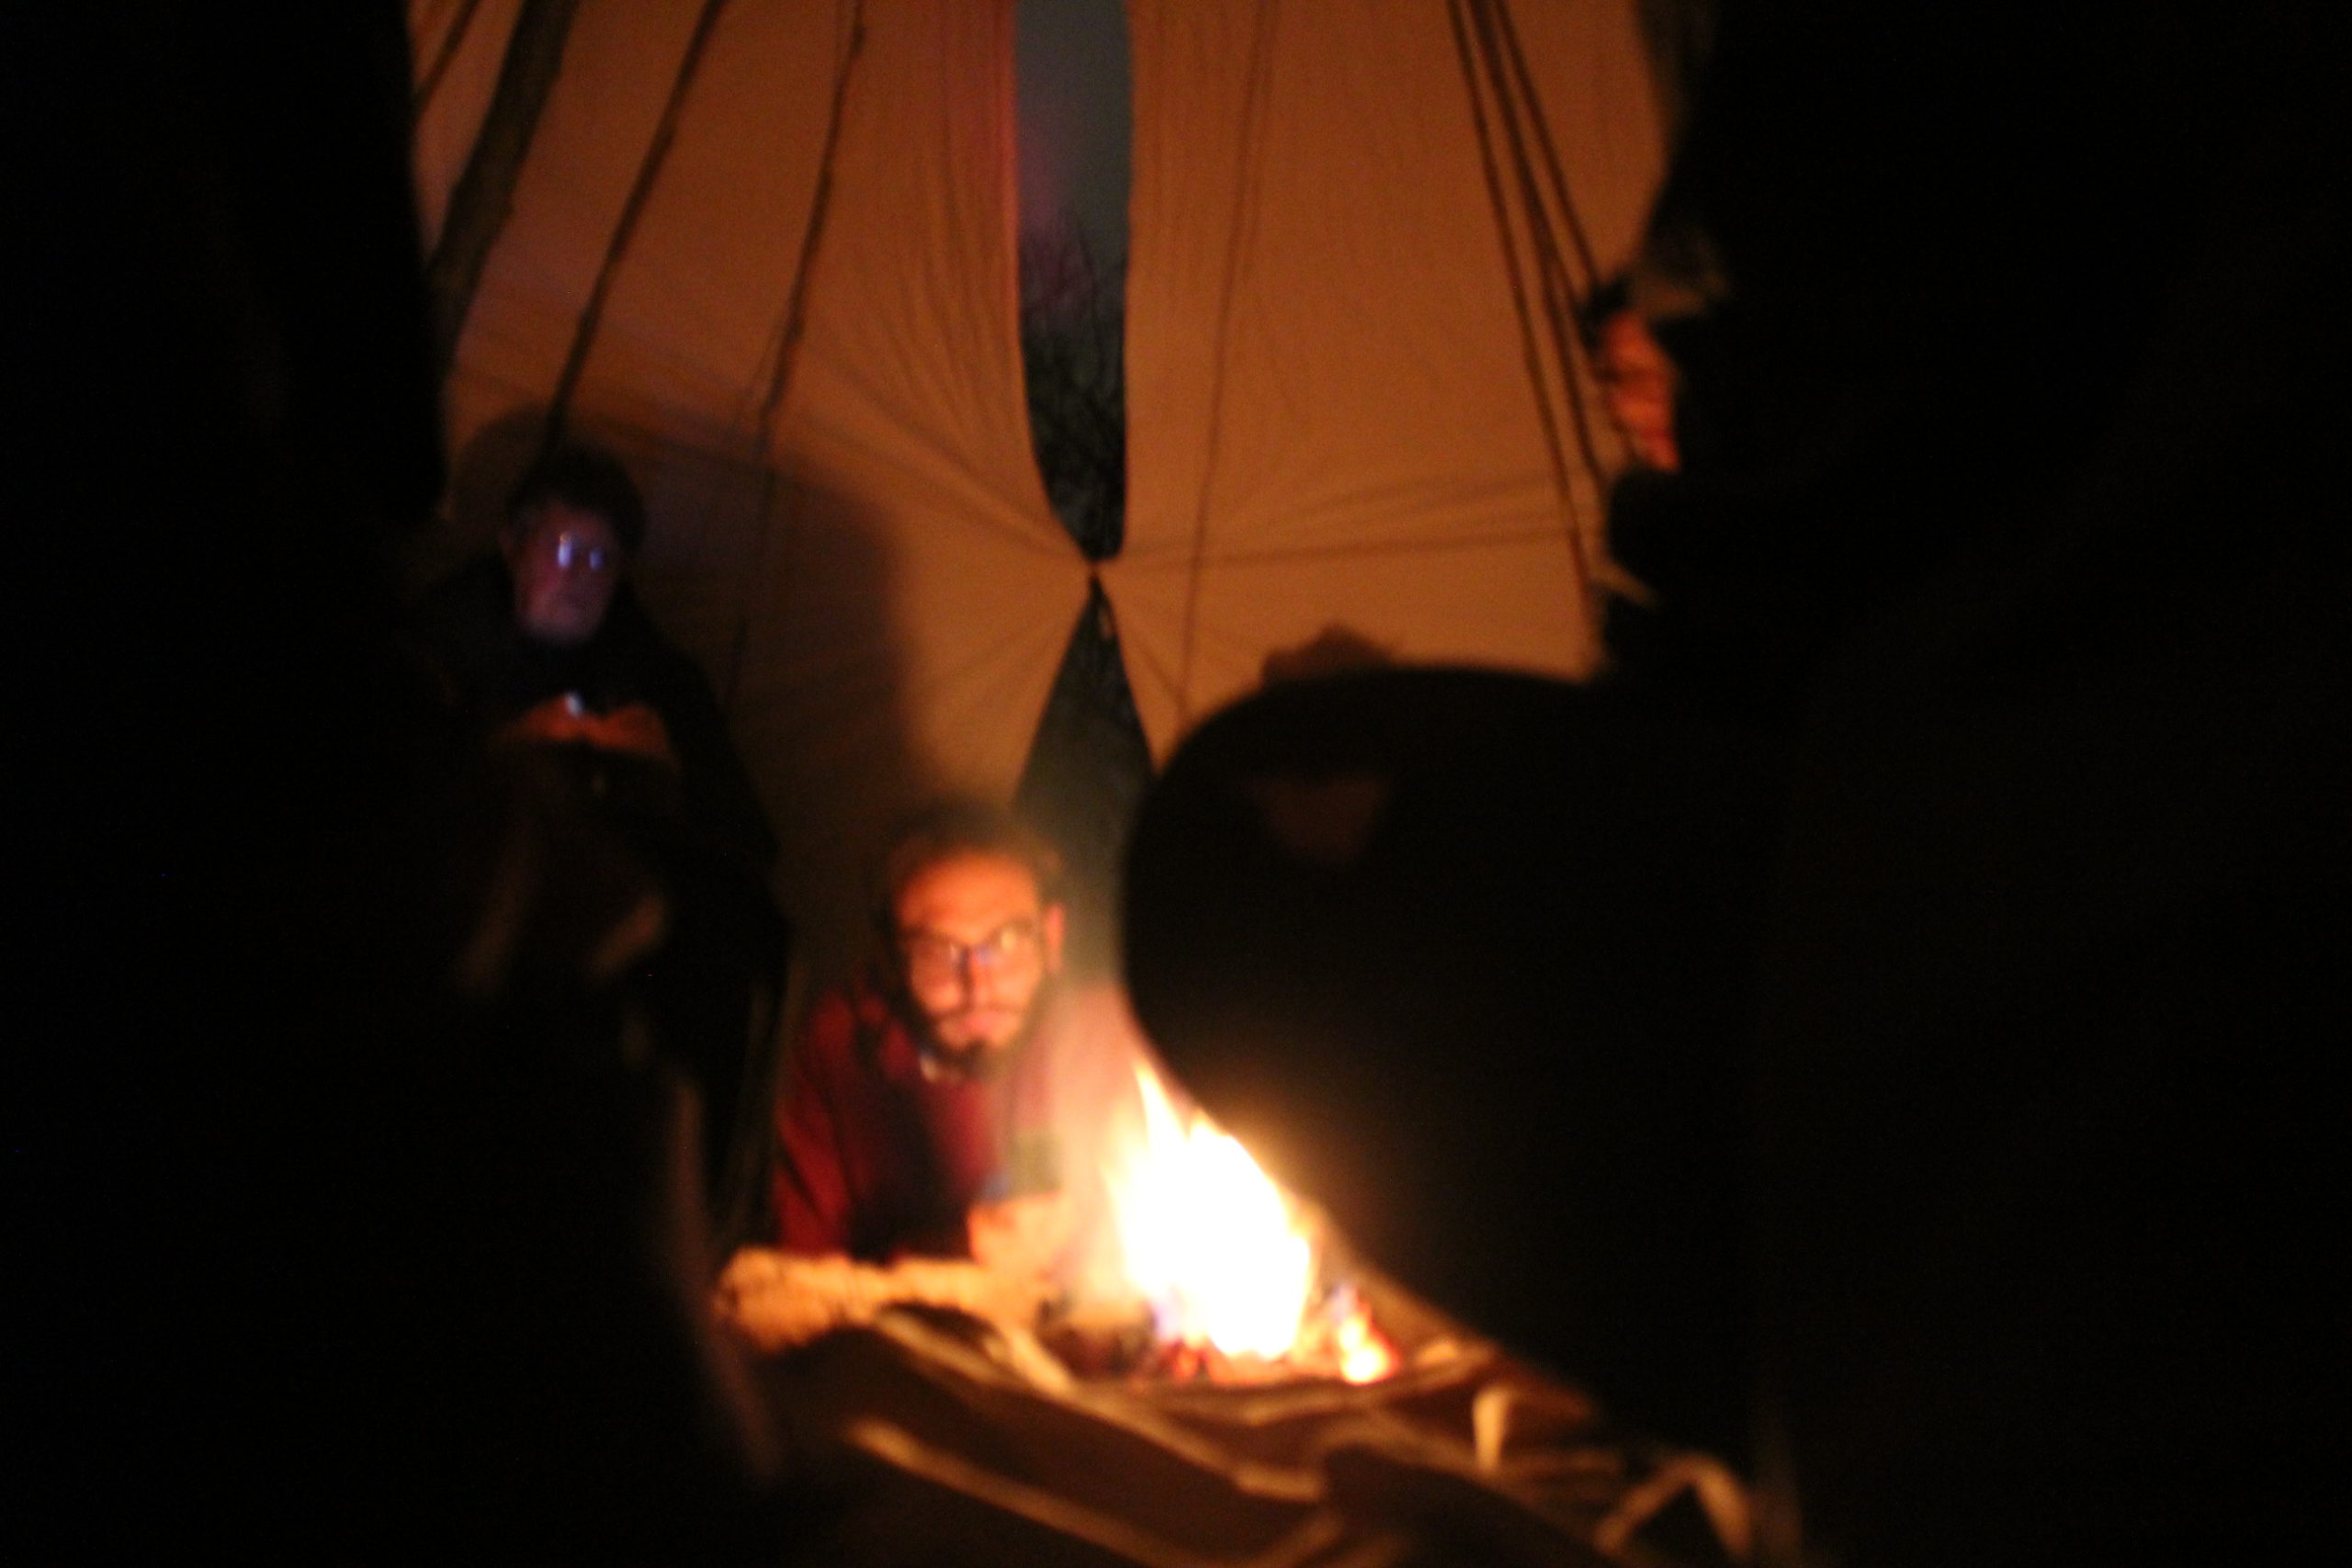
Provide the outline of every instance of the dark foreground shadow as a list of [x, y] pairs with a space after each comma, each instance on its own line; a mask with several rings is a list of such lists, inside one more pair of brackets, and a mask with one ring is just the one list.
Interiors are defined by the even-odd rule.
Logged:
[[1283, 686], [1219, 716], [1185, 744], [1147, 801], [1130, 857], [1129, 973], [1139, 1014], [1185, 1083], [1290, 1183], [1317, 1197], [1374, 1259], [1473, 1325], [1603, 1392], [1627, 1418], [1729, 1451], [1740, 1442], [1736, 1189], [1744, 1091], [1741, 1027], [1775, 784], [1766, 752], [1741, 733], [1645, 720], [1558, 682], [1467, 671], [1371, 671]]

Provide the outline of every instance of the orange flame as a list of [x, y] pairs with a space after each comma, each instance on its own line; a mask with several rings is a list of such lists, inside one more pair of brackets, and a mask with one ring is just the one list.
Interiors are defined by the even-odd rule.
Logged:
[[1136, 1073], [1144, 1110], [1144, 1136], [1110, 1177], [1115, 1219], [1128, 1283], [1151, 1304], [1161, 1339], [1213, 1348], [1224, 1356], [1272, 1362], [1295, 1356], [1309, 1339], [1349, 1382], [1372, 1382], [1390, 1374], [1397, 1362], [1352, 1290], [1336, 1292], [1311, 1323], [1317, 1277], [1316, 1251], [1295, 1204], [1262, 1172], [1240, 1144], [1197, 1112], [1181, 1116], [1150, 1070], [1139, 1066]]

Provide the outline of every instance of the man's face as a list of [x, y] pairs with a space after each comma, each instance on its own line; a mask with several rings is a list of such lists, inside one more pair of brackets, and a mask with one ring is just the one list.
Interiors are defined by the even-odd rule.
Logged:
[[610, 523], [599, 513], [551, 501], [528, 511], [505, 547], [514, 588], [514, 612], [518, 625], [533, 640], [561, 646], [580, 644], [594, 637], [605, 618], [618, 586], [624, 564], [620, 539]]
[[1674, 434], [1674, 368], [1640, 316], [1628, 310], [1609, 318], [1600, 332], [1595, 363], [1606, 416], [1624, 437], [1635, 459], [1650, 468], [1669, 472], [1679, 469], [1679, 451]]
[[937, 1046], [950, 1057], [967, 1060], [1012, 1046], [1024, 1038], [1040, 1006], [1046, 978], [1059, 969], [1063, 918], [1060, 906], [1043, 903], [1035, 876], [1020, 861], [989, 852], [956, 852], [918, 871], [899, 895], [894, 910], [899, 952], [908, 991]]

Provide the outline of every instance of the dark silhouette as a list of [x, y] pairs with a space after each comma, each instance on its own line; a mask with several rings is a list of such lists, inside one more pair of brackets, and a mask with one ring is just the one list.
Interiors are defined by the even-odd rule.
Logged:
[[131, 6], [9, 14], [6, 100], [44, 129], [18, 218], [32, 235], [35, 341], [9, 359], [31, 434], [21, 500], [40, 592], [21, 626], [64, 680], [33, 682], [23, 731], [42, 761], [11, 818], [34, 935], [8, 1087], [10, 1366], [8, 1555], [28, 1561], [171, 1561], [229, 1543], [266, 1560], [723, 1560], [784, 1535], [764, 1514], [764, 1438], [705, 1330], [691, 1100], [645, 1047], [648, 1022], [624, 978], [662, 884], [629, 845], [527, 767], [463, 766], [397, 660], [389, 544], [423, 517], [442, 482], [426, 311], [407, 175], [409, 70], [399, 9]]
[[534, 750], [558, 768], [578, 798], [653, 866], [662, 893], [662, 931], [639, 968], [661, 1051], [690, 1077], [706, 1113], [704, 1168], [717, 1217], [737, 1209], [727, 1178], [739, 1165], [739, 1109], [745, 1079], [761, 1076], [783, 990], [787, 931], [767, 886], [777, 847], [707, 678], [654, 626], [628, 580], [646, 532], [645, 506], [628, 470], [610, 453], [574, 438], [542, 453], [514, 486], [499, 529], [499, 547], [436, 586], [421, 604], [405, 640], [460, 753]]
[[[1644, 479], [1612, 506], [1612, 547], [1656, 602], [1611, 624], [1617, 674], [1592, 690], [1503, 690], [1490, 678], [1403, 671], [1274, 691], [1203, 728], [1148, 800], [1130, 871], [1130, 964], [1139, 1015], [1209, 1111], [1242, 1126], [1398, 1276], [1589, 1383], [1626, 1419], [1746, 1452], [1762, 1479], [1770, 1561], [1981, 1564], [2301, 1555], [2332, 1537], [2322, 1369], [2343, 1303], [2326, 1244], [2342, 1181], [2306, 1060], [2352, 1023], [2339, 953], [2352, 901], [2352, 773], [2341, 728], [2352, 692], [2352, 545], [2335, 453], [2346, 417], [2341, 280], [2352, 260], [2336, 17], [2262, 5], [2124, 35], [2086, 6], [1953, 13], [1797, 4], [1727, 6], [1640, 267], [1678, 371], [1681, 476]], [[1279, 831], [1285, 795], [1317, 789], [1376, 807], [1352, 857], [1299, 854]]]

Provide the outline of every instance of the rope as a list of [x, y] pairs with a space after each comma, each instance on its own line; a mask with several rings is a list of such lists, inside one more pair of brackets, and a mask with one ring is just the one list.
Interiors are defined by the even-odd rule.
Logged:
[[1262, 143], [1264, 106], [1272, 73], [1272, 37], [1280, 0], [1263, 0], [1257, 12], [1239, 160], [1244, 178], [1239, 186], [1213, 340], [1209, 420], [1190, 558], [1175, 692], [1178, 728], [1185, 727], [1191, 719], [1191, 691], [1199, 604], [1216, 468], [1221, 447], [1226, 352], [1254, 182], [1247, 177]]
[[1572, 366], [1584, 343], [1577, 324], [1585, 299], [1599, 284], [1600, 270], [1585, 230], [1570, 197], [1555, 143], [1538, 96], [1507, 0], [1492, 0], [1502, 42], [1510, 61], [1534, 142], [1542, 153], [1553, 199], [1583, 271], [1587, 288], [1581, 296], [1563, 278], [1563, 308], [1551, 311], [1555, 344], [1580, 451], [1597, 490], [1605, 486], [1606, 473], [1594, 439], [1591, 412]]
[[790, 375], [805, 329], [808, 288], [829, 208], [849, 83], [864, 42], [863, 0], [847, 0], [845, 27], [836, 24], [844, 39], [836, 64], [827, 126], [808, 219], [775, 336], [775, 361], [756, 417], [752, 457], [763, 473], [751, 570], [745, 576], [733, 647], [721, 700], [723, 709], [731, 715], [747, 660], [753, 594], [763, 581], [772, 536], [778, 478], [769, 460], [774, 446], [775, 422], [788, 389]]
[[1589, 242], [1570, 197], [1555, 141], [1541, 105], [1507, 0], [1491, 0], [1504, 49], [1509, 57], [1521, 97], [1528, 106], [1534, 138], [1543, 154], [1553, 198], [1562, 217], [1589, 287], [1600, 272]]
[[[1521, 194], [1530, 243], [1537, 256], [1544, 314], [1580, 457], [1597, 486], [1603, 473], [1575, 371], [1576, 298], [1529, 153], [1522, 116], [1541, 126], [1542, 117], [1521, 59], [1520, 83], [1526, 98], [1516, 97], [1505, 68], [1501, 35], [1511, 28], [1503, 0], [1472, 0], [1489, 79], [1509, 139], [1512, 168]], [[1585, 260], [1588, 279], [1594, 276], [1591, 261], [1571, 213], [1567, 220]], [[1564, 488], [1564, 508], [1573, 511]], [[1565, 183], [1557, 192], [1565, 204]]]
[[592, 290], [576, 326], [573, 340], [552, 394], [542, 451], [551, 450], [560, 440], [579, 380], [596, 335], [614, 280], [673, 141], [684, 100], [706, 46], [727, 0], [705, 0], [666, 102], [604, 256]]
[[1592, 574], [1575, 519], [1566, 457], [1545, 373], [1522, 267], [1511, 231], [1510, 215], [1464, 13], [1472, 0], [1449, 0], [1448, 13], [1464, 77], [1489, 199], [1495, 212], [1515, 310], [1519, 321], [1523, 355], [1563, 518], [1579, 598], [1589, 596]]
[[425, 268], [425, 283], [433, 309], [433, 361], [436, 380], [447, 381], [483, 268], [511, 214], [514, 192], [543, 109], [559, 73], [578, 0], [525, 0], [506, 43], [498, 81], [465, 167], [449, 197], [439, 238]]
[[412, 101], [412, 118], [421, 118], [463, 42], [480, 4], [480, 0], [460, 0], [458, 13], [446, 31], [434, 59], [416, 85]]

